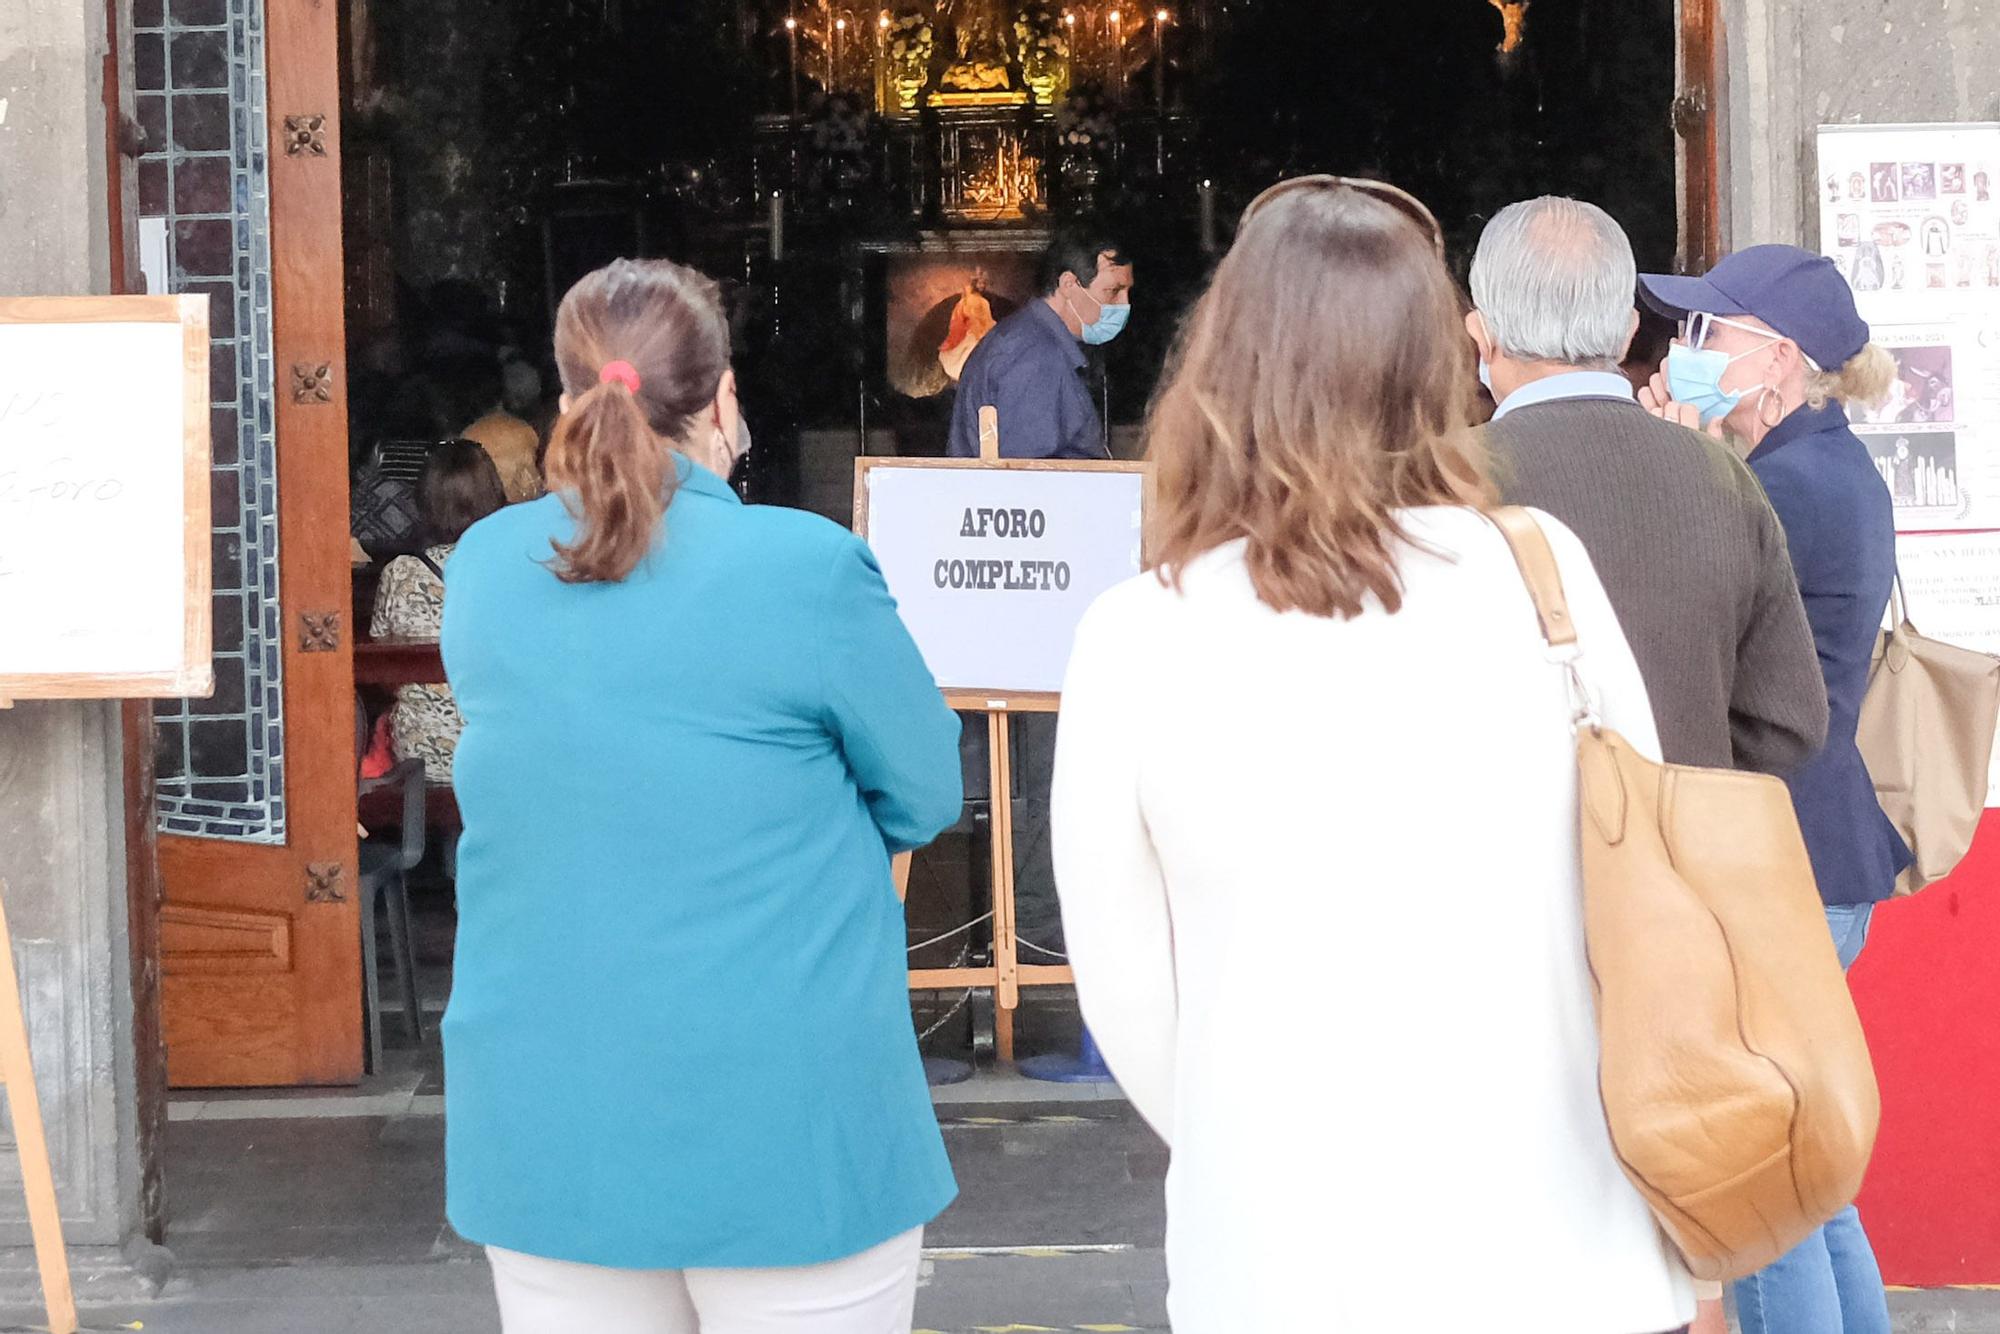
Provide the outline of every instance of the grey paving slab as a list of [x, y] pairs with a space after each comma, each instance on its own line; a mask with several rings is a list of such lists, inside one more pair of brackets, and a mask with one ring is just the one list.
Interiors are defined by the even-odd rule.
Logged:
[[[91, 1330], [143, 1327], [145, 1334], [481, 1334], [497, 1334], [498, 1320], [483, 1260], [467, 1258], [422, 1265], [293, 1266], [198, 1273], [177, 1282], [165, 1298], [145, 1306], [88, 1312]], [[926, 1261], [915, 1326], [923, 1334], [965, 1334], [993, 1328], [1116, 1331], [1164, 1331], [1164, 1285], [1158, 1253], [1115, 1253], [1072, 1256], [962, 1256]]]
[[[497, 1318], [485, 1266], [474, 1254], [428, 1264], [305, 1266], [202, 1272], [180, 1278], [161, 1300], [141, 1306], [86, 1311], [90, 1331], [131, 1330], [139, 1326], [152, 1334], [497, 1334]], [[918, 1301], [915, 1334], [987, 1334], [994, 1330], [1105, 1334], [1166, 1334], [1163, 1258], [1154, 1249], [1078, 1255], [939, 1256], [928, 1261]], [[2000, 1292], [1950, 1291], [1890, 1294], [1896, 1334], [2000, 1334]], [[1412, 1293], [1409, 1324], [1380, 1334], [1441, 1334], [1423, 1322], [1420, 1294]], [[27, 1330], [25, 1312], [0, 1317], [0, 1331]], [[1511, 1328], [1496, 1321], [1496, 1334]]]
[[[134, 1328], [159, 1334], [495, 1334], [497, 1323], [482, 1254], [443, 1224], [442, 1119], [436, 1115], [183, 1119], [168, 1134], [169, 1245], [180, 1265], [166, 1293], [152, 1304], [88, 1312], [91, 1330]], [[940, 1106], [940, 1121], [961, 1185], [961, 1198], [933, 1225], [917, 1320], [918, 1334], [972, 1334], [995, 1330], [1159, 1334], [1165, 1329], [1164, 1208], [1165, 1149], [1126, 1103], [1011, 1096]], [[2000, 1334], [2000, 1292], [1892, 1293], [1897, 1334]], [[1412, 1293], [1410, 1325], [1380, 1334], [1436, 1334], [1421, 1321], [1421, 1294]], [[27, 1327], [27, 1313], [0, 1313], [0, 1331]]]

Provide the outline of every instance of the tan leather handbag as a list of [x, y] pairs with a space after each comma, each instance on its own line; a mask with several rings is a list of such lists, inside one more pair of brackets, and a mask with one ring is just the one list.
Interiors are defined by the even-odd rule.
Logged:
[[1784, 1254], [1856, 1197], [1869, 1159], [1879, 1116], [1878, 1092], [1867, 1047], [1829, 931], [1788, 789], [1768, 775], [1654, 763], [1599, 721], [1578, 665], [1581, 652], [1552, 550], [1529, 513], [1512, 507], [1492, 515], [1511, 545], [1536, 607], [1551, 657], [1566, 670], [1575, 702], [1586, 942], [1598, 1001], [1600, 1089], [1613, 1144], [1624, 1170], [1698, 1278], [1724, 1281], [1752, 1274]]
[[1912, 894], [1950, 873], [1968, 851], [1985, 808], [1995, 728], [2000, 725], [2000, 658], [1921, 636], [1908, 619], [1899, 577], [1892, 606], [1893, 627], [1878, 637], [1856, 736], [1879, 802], [1916, 857], [1896, 883], [1898, 894]]

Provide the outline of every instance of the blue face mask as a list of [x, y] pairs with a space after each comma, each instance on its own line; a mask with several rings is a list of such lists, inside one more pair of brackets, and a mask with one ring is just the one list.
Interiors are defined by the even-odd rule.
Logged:
[[1489, 364], [1483, 357], [1478, 360], [1477, 375], [1479, 382], [1490, 394], [1494, 393], [1491, 377], [1491, 369]]
[[1100, 303], [1100, 315], [1094, 322], [1084, 322], [1073, 302], [1069, 302], [1071, 312], [1082, 325], [1081, 338], [1084, 343], [1091, 345], [1100, 345], [1112, 342], [1126, 326], [1131, 312], [1130, 303], [1117, 305]]
[[1704, 427], [1728, 416], [1749, 393], [1766, 387], [1760, 384], [1726, 392], [1719, 383], [1727, 367], [1736, 359], [1717, 349], [1696, 350], [1677, 343], [1670, 346], [1665, 364], [1665, 374], [1670, 395], [1675, 401], [1697, 408]]

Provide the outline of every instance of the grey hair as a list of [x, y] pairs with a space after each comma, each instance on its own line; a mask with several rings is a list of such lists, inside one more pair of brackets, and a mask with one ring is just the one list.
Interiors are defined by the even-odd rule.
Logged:
[[1483, 231], [1471, 269], [1470, 282], [1474, 303], [1499, 351], [1517, 360], [1581, 365], [1617, 365], [1630, 347], [1637, 280], [1636, 264], [1629, 239], [1618, 223], [1602, 209], [1587, 202], [1552, 196], [1514, 203], [1497, 214]]

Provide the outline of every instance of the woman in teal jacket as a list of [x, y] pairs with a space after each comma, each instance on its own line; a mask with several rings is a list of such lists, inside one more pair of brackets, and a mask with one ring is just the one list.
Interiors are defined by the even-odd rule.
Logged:
[[713, 283], [675, 264], [619, 262], [579, 282], [560, 311], [555, 345], [567, 394], [549, 459], [553, 495], [499, 512], [467, 532], [449, 564], [442, 653], [466, 723], [454, 774], [463, 816], [455, 984], [445, 1024], [448, 1214], [461, 1235], [490, 1248], [507, 1334], [795, 1328], [773, 1314], [782, 1303], [805, 1331], [908, 1329], [921, 1230], [955, 1195], [907, 1010], [904, 919], [890, 880], [890, 855], [925, 843], [960, 814], [958, 732], [863, 542], [805, 512], [743, 506], [724, 480], [747, 435], [740, 424], [725, 324]]

